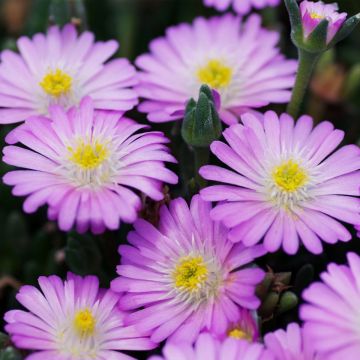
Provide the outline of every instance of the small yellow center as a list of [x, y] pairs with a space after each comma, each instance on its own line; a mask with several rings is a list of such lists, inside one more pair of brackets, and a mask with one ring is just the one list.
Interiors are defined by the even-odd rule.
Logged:
[[46, 74], [40, 84], [44, 91], [49, 95], [57, 98], [67, 93], [71, 90], [72, 82], [72, 78], [67, 74], [59, 69], [54, 70], [56, 71], [51, 71]]
[[206, 65], [198, 70], [197, 75], [199, 80], [202, 84], [206, 84], [215, 89], [219, 89], [228, 86], [232, 78], [232, 74], [233, 72], [231, 68], [225, 65], [219, 60], [214, 59], [209, 61]]
[[294, 192], [304, 185], [308, 181], [308, 176], [305, 170], [299, 166], [300, 165], [292, 160], [288, 160], [281, 165], [276, 167], [275, 168], [272, 174], [274, 181], [278, 187], [287, 192]]
[[314, 12], [311, 12], [310, 15], [311, 18], [314, 19], [324, 19], [324, 16]]
[[68, 149], [71, 155], [70, 158], [71, 161], [80, 167], [85, 170], [91, 170], [96, 168], [108, 158], [108, 152], [107, 147], [97, 141], [93, 144], [80, 141], [76, 148], [69, 147]]
[[173, 277], [176, 288], [180, 288], [190, 292], [196, 291], [208, 278], [208, 269], [201, 255], [197, 257], [188, 257], [182, 258], [176, 267], [173, 273]]
[[248, 333], [244, 331], [240, 328], [234, 328], [228, 332], [228, 337], [229, 337], [240, 340], [246, 340], [250, 341], [252, 340], [252, 336]]
[[96, 323], [96, 321], [93, 315], [90, 310], [86, 309], [84, 310], [79, 311], [75, 314], [74, 321], [74, 326], [79, 335], [84, 336], [88, 336], [93, 334], [95, 329]]

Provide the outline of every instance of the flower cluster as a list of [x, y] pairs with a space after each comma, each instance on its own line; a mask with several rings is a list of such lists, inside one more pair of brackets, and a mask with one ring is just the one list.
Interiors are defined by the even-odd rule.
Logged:
[[[7, 133], [2, 161], [11, 168], [3, 175], [3, 182], [12, 187], [12, 195], [24, 197], [23, 211], [30, 214], [45, 205], [49, 221], [56, 221], [60, 231], [99, 234], [112, 230], [132, 228], [119, 243], [120, 262], [116, 278], [108, 279], [101, 273], [101, 284], [110, 285], [110, 289], [100, 288], [100, 280], [94, 275], [81, 277], [70, 272], [65, 281], [56, 275], [39, 277], [37, 286], [23, 285], [15, 296], [24, 309], [5, 312], [5, 327], [15, 347], [28, 351], [26, 360], [117, 360], [134, 359], [121, 351], [151, 350], [165, 342], [161, 355], [152, 355], [149, 360], [322, 360], [356, 359], [360, 350], [360, 256], [348, 252], [348, 265], [329, 264], [320, 281], [312, 283], [302, 294], [300, 317], [304, 324], [290, 323], [286, 328], [263, 334], [261, 311], [270, 303], [260, 295], [262, 288], [278, 297], [288, 284], [270, 284], [264, 270], [272, 253], [283, 250], [288, 256], [304, 250], [316, 255], [324, 253], [324, 246], [350, 241], [360, 228], [360, 148], [356, 145], [341, 145], [345, 134], [328, 121], [316, 122], [307, 114], [296, 118], [286, 113], [279, 115], [273, 110], [259, 112], [265, 105], [289, 103], [292, 94], [296, 97], [305, 63], [285, 58], [278, 45], [280, 33], [262, 27], [260, 14], [250, 14], [245, 21], [241, 16], [255, 9], [278, 5], [280, 0], [205, 0], [204, 4], [223, 11], [232, 5], [238, 15], [227, 14], [207, 19], [199, 17], [192, 23], [169, 27], [165, 36], [151, 41], [148, 54], [140, 55], [135, 61], [138, 71], [125, 59], [108, 59], [118, 50], [116, 41], [95, 42], [93, 34], [87, 31], [78, 35], [75, 26], [50, 27], [47, 33], [21, 38], [17, 42], [19, 53], [8, 50], [1, 52], [0, 73], [0, 124], [22, 123]], [[304, 1], [298, 6], [295, 0], [286, 0], [293, 27], [293, 40], [311, 48], [320, 37], [331, 43], [343, 29], [350, 26], [344, 13], [338, 14], [336, 5]], [[196, 171], [187, 183], [187, 164], [181, 164], [180, 177], [175, 173], [176, 159], [171, 153], [168, 139], [161, 131], [151, 131], [148, 126], [127, 117], [125, 113], [139, 104], [138, 109], [153, 123], [183, 120], [182, 137], [194, 154]], [[175, 186], [179, 179], [184, 182], [173, 192], [164, 185]], [[147, 216], [149, 204], [156, 203], [153, 216]], [[300, 110], [297, 98], [289, 109]], [[282, 310], [277, 301], [273, 307]], [[295, 74], [300, 65], [295, 86]], [[209, 158], [209, 143], [213, 158]]]

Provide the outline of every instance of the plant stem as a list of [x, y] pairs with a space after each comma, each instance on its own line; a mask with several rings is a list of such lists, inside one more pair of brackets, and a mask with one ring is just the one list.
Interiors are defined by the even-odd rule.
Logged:
[[195, 167], [195, 179], [200, 188], [201, 189], [207, 186], [207, 181], [200, 176], [199, 171], [199, 170], [202, 166], [207, 164], [209, 160], [209, 148], [207, 147], [194, 147]]
[[296, 79], [292, 94], [291, 100], [287, 108], [287, 113], [291, 115], [295, 119], [299, 116], [303, 102], [305, 97], [305, 93], [308, 87], [314, 67], [318, 60], [321, 54], [310, 53], [299, 48], [299, 65]]

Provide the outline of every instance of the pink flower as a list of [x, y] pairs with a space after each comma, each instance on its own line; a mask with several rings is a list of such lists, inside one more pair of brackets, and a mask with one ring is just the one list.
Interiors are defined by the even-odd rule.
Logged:
[[257, 108], [273, 103], [284, 103], [289, 101], [294, 80], [294, 76], [297, 66], [297, 62], [292, 60], [286, 60], [277, 46], [280, 34], [261, 28], [261, 17], [252, 14], [244, 23], [240, 18], [228, 14], [222, 17], [216, 17], [209, 19], [197, 18], [192, 25], [184, 24], [168, 29], [165, 37], [154, 40], [150, 45], [151, 53], [139, 56], [135, 63], [142, 70], [139, 74], [140, 84], [136, 88], [139, 95], [146, 100], [139, 106], [139, 110], [148, 114], [148, 120], [155, 122], [163, 122], [182, 119], [186, 103], [191, 98], [197, 99], [200, 86], [205, 83], [218, 92], [221, 99], [221, 105], [219, 109], [221, 119], [228, 124], [237, 123], [239, 114], [250, 108]]
[[228, 238], [234, 242], [241, 242], [249, 247], [262, 241], [269, 252], [275, 252], [282, 246], [286, 253], [295, 254], [298, 250], [300, 242], [312, 253], [319, 254], [323, 249], [321, 241], [331, 244], [341, 241], [351, 241], [351, 234], [339, 221], [355, 224], [360, 224], [359, 184], [360, 180], [360, 148], [354, 144], [346, 146], [334, 151], [344, 138], [344, 131], [336, 130], [330, 122], [322, 122], [314, 128], [312, 119], [308, 116], [302, 116], [296, 123], [289, 115], [284, 114], [279, 117], [273, 112], [266, 112], [261, 119], [251, 114], [247, 114], [242, 117], [243, 124], [236, 124], [222, 132], [229, 145], [219, 141], [212, 142], [211, 151], [231, 170], [218, 166], [208, 165], [200, 169], [200, 175], [206, 179], [226, 184], [211, 186], [202, 190], [201, 195], [204, 200], [221, 202], [211, 211], [211, 216], [214, 221], [220, 221], [231, 230]]
[[237, 339], [239, 340], [256, 341], [259, 339], [259, 334], [258, 321], [256, 311], [252, 311], [245, 309], [240, 309], [238, 317], [231, 320], [231, 322], [227, 328], [225, 333], [220, 336], [220, 339], [226, 339], [227, 337]]
[[5, 313], [6, 330], [11, 336], [12, 341], [18, 348], [37, 351], [27, 357], [28, 360], [77, 360], [92, 359], [96, 360], [113, 359], [133, 359], [116, 351], [119, 350], [148, 350], [157, 346], [133, 327], [125, 327], [123, 322], [125, 314], [117, 308], [118, 296], [111, 291], [99, 290], [99, 280], [94, 276], [80, 277], [69, 273], [66, 281], [62, 281], [58, 276], [40, 277], [39, 282], [41, 291], [32, 286], [23, 286], [17, 295], [17, 300], [29, 311], [21, 310], [12, 310]]
[[347, 257], [348, 261], [348, 265], [339, 265], [332, 263], [328, 265], [327, 271], [320, 275], [322, 282], [316, 282], [303, 292], [303, 297], [307, 304], [301, 306], [300, 311], [300, 316], [304, 322], [304, 330], [306, 334], [311, 340], [314, 347], [324, 359], [328, 360], [351, 359], [357, 359], [360, 352], [360, 336], [359, 325], [360, 311], [359, 307], [360, 299], [360, 259], [358, 255], [354, 253], [348, 253]]
[[124, 112], [134, 107], [137, 103], [137, 94], [130, 88], [137, 83], [135, 68], [125, 59], [115, 59], [105, 63], [117, 50], [118, 46], [117, 42], [113, 40], [105, 42], [94, 42], [94, 35], [89, 32], [84, 32], [78, 37], [75, 26], [68, 24], [61, 30], [55, 26], [51, 27], [46, 35], [37, 33], [32, 39], [23, 36], [17, 42], [20, 55], [6, 49], [1, 53], [0, 74], [0, 108], [0, 124], [21, 122], [32, 115], [48, 115], [48, 106], [56, 104], [61, 105], [67, 109], [78, 104], [83, 97], [88, 96], [93, 97], [95, 109], [113, 110]]
[[301, 14], [302, 18], [304, 35], [306, 39], [320, 23], [321, 21], [325, 19], [329, 21], [327, 40], [327, 44], [332, 40], [339, 30], [345, 21], [348, 13], [338, 13], [338, 5], [334, 3], [335, 4], [326, 4], [321, 1], [314, 2], [305, 0], [300, 5]]
[[313, 348], [311, 339], [307, 337], [302, 328], [296, 323], [290, 323], [285, 331], [281, 329], [274, 332], [266, 334], [264, 339], [266, 347], [274, 357], [274, 360], [326, 360], [315, 353]]
[[223, 335], [230, 327], [235, 319], [238, 319], [242, 308], [255, 309], [261, 304], [255, 293], [256, 285], [263, 279], [264, 273], [261, 269], [249, 266], [254, 259], [265, 254], [261, 245], [246, 249], [242, 244], [233, 244], [227, 240], [227, 230], [221, 224], [210, 219], [211, 206], [197, 195], [192, 198], [190, 208], [182, 198], [171, 201], [169, 208], [163, 206], [160, 211], [160, 220], [158, 228], [141, 219], [134, 223], [135, 230], [128, 235], [129, 245], [120, 246], [119, 251], [122, 257], [122, 262], [117, 270], [119, 277], [112, 282], [111, 289], [124, 294], [120, 301], [120, 308], [133, 311], [127, 318], [127, 323], [135, 325], [144, 331], [152, 332], [151, 339], [155, 342], [160, 342], [170, 337], [172, 341], [193, 343], [201, 331], [208, 331], [218, 336]]
[[25, 169], [12, 171], [6, 174], [3, 179], [6, 184], [14, 186], [13, 194], [17, 196], [27, 196], [24, 206], [24, 212], [33, 213], [42, 205], [49, 204], [48, 216], [52, 220], [58, 220], [60, 230], [69, 231], [75, 223], [78, 232], [85, 232], [90, 228], [95, 233], [103, 232], [106, 228], [114, 230], [120, 226], [120, 220], [131, 223], [137, 219], [137, 212], [141, 207], [141, 201], [138, 195], [128, 188], [135, 188], [155, 200], [163, 199], [162, 185], [163, 181], [173, 184], [177, 182], [177, 176], [163, 166], [165, 161], [175, 162], [165, 145], [168, 141], [161, 132], [148, 132], [134, 134], [139, 130], [145, 127], [125, 118], [119, 120], [119, 114], [111, 112], [94, 112], [92, 100], [85, 97], [78, 109], [72, 108], [67, 112], [57, 104], [49, 108], [51, 121], [47, 118], [38, 116], [29, 119], [10, 134], [6, 140], [11, 143], [19, 142], [27, 148], [10, 145], [5, 147], [3, 161], [8, 164]]
[[213, 338], [209, 333], [203, 333], [198, 338], [194, 346], [188, 343], [167, 343], [163, 351], [164, 356], [153, 356], [147, 360], [274, 360], [271, 354], [266, 350], [265, 350], [263, 345], [259, 343], [250, 343], [246, 341], [241, 341], [232, 339], [228, 339], [221, 343]]
[[220, 11], [224, 11], [231, 5], [238, 14], [244, 15], [250, 12], [252, 8], [259, 9], [264, 8], [268, 6], [276, 6], [280, 4], [281, 0], [204, 0], [204, 4], [207, 6], [211, 6], [215, 8]]

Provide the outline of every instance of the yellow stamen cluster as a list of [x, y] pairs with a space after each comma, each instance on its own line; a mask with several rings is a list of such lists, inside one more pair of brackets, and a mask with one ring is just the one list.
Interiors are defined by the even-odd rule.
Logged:
[[95, 329], [96, 323], [96, 321], [93, 315], [89, 309], [85, 309], [85, 310], [78, 311], [75, 315], [74, 320], [74, 327], [77, 332], [80, 336], [88, 336], [93, 334]]
[[246, 340], [251, 341], [252, 339], [252, 335], [246, 332], [240, 328], [236, 327], [238, 328], [234, 328], [228, 332], [228, 337], [230, 337], [239, 340]]
[[70, 158], [71, 161], [80, 167], [85, 170], [91, 170], [97, 168], [102, 162], [108, 158], [108, 152], [107, 147], [97, 141], [93, 144], [89, 143], [85, 143], [81, 141], [76, 148], [69, 147], [68, 149], [71, 155]]
[[228, 86], [232, 78], [232, 74], [233, 72], [231, 68], [223, 64], [221, 61], [215, 59], [209, 61], [206, 66], [203, 67], [198, 70], [197, 75], [199, 80], [202, 84], [206, 84], [215, 89], [219, 89]]
[[311, 12], [310, 15], [311, 18], [314, 19], [324, 19], [324, 16], [314, 12]]
[[304, 185], [308, 180], [308, 176], [305, 170], [300, 167], [298, 163], [297, 163], [292, 160], [288, 160], [281, 165], [275, 168], [272, 174], [273, 179], [276, 185], [282, 190], [290, 193], [294, 192]]
[[201, 255], [196, 257], [186, 257], [181, 259], [175, 269], [173, 273], [173, 279], [176, 287], [191, 292], [195, 291], [204, 284], [208, 277], [208, 269]]
[[56, 71], [51, 71], [46, 74], [40, 84], [44, 91], [49, 95], [57, 98], [67, 93], [71, 90], [72, 84], [72, 78], [67, 74], [59, 69], [54, 70]]

